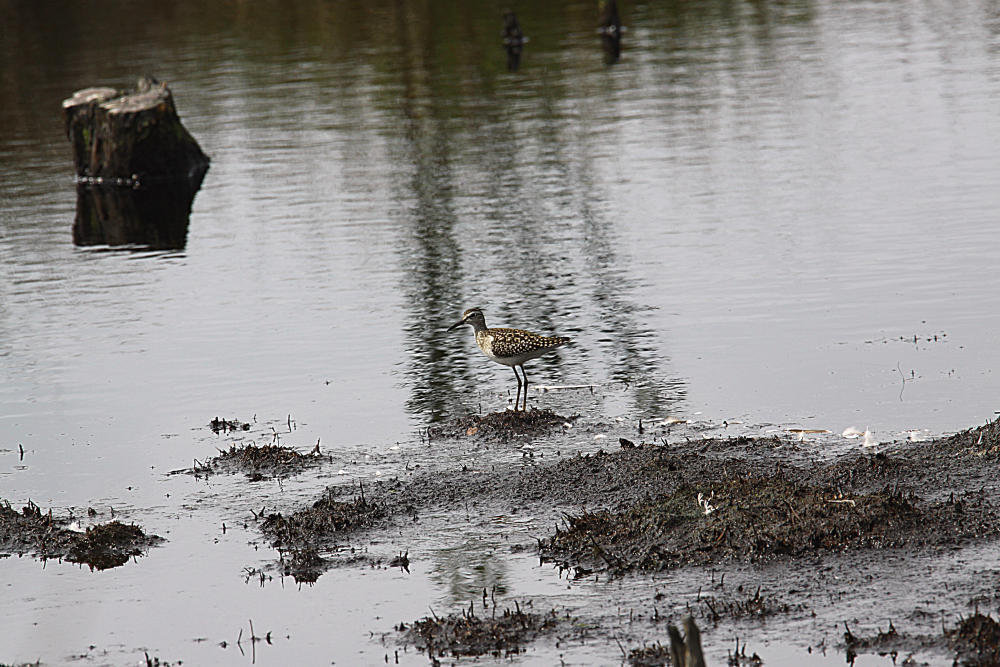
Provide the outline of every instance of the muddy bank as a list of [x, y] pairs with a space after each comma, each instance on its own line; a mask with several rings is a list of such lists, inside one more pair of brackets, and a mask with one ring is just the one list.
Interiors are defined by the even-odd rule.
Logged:
[[[405, 476], [352, 487], [332, 487], [309, 507], [267, 517], [260, 526], [268, 541], [280, 550], [282, 571], [311, 582], [333, 565], [381, 562], [366, 551], [376, 544], [405, 545], [388, 536], [435, 534], [459, 524], [497, 531], [493, 516], [520, 527], [504, 548], [516, 553], [534, 552], [572, 580], [597, 581], [692, 570], [708, 575], [680, 600], [677, 592], [643, 592], [645, 602], [628, 612], [629, 621], [659, 628], [662, 621], [693, 614], [710, 634], [717, 625], [766, 620], [771, 624], [814, 618], [821, 611], [842, 623], [836, 600], [858, 600], [867, 594], [853, 580], [862, 575], [867, 585], [926, 567], [944, 554], [974, 545], [1000, 543], [1000, 425], [995, 423], [929, 442], [889, 444], [877, 452], [859, 447], [837, 457], [787, 438], [721, 438], [652, 443], [623, 438], [614, 450], [560, 456], [557, 450], [541, 460], [471, 463], [481, 458], [473, 451], [460, 467], [429, 472], [407, 468]], [[971, 657], [956, 631], [930, 633], [923, 623], [924, 634], [904, 645]], [[859, 633], [835, 643], [838, 652], [881, 652], [897, 637], [887, 635], [866, 640]], [[623, 642], [623, 659], [636, 664], [659, 664], [664, 645]], [[940, 609], [958, 617], [972, 601], [974, 587], [962, 598], [962, 582], [940, 582], [950, 598]], [[448, 647], [427, 622], [422, 646], [432, 654], [461, 655], [475, 644]], [[459, 613], [445, 619], [443, 635], [459, 637], [483, 619]], [[975, 629], [978, 656], [990, 650], [990, 625], [981, 620]], [[895, 619], [921, 619], [924, 613], [915, 597], [910, 608], [894, 606]], [[462, 421], [451, 424], [454, 439], [477, 438]], [[417, 643], [412, 624], [401, 635], [404, 642]], [[730, 584], [742, 571], [755, 585]], [[756, 664], [754, 653], [734, 657], [742, 664]], [[518, 441], [491, 440], [517, 452]]]
[[[91, 526], [83, 530], [74, 525], [72, 518], [54, 517], [51, 512], [44, 512], [36, 505], [30, 502], [18, 512], [12, 508], [8, 502], [1, 502], [0, 507], [0, 551], [7, 554], [30, 555], [43, 560], [53, 558], [87, 565], [96, 570], [102, 570], [123, 565], [131, 558], [141, 556], [151, 547], [165, 541], [160, 536], [146, 534], [138, 525], [122, 523], [116, 520]], [[90, 509], [90, 516], [96, 516], [96, 512]]]
[[[271, 515], [261, 528], [274, 546], [281, 549], [322, 548], [345, 541], [353, 531], [418, 520], [425, 511], [476, 510], [533, 514], [542, 523], [556, 519], [536, 546], [541, 556], [583, 575], [596, 571], [618, 574], [698, 565], [792, 559], [825, 552], [953, 546], [1000, 535], [1000, 509], [994, 493], [1000, 486], [995, 470], [1000, 454], [1000, 429], [996, 422], [945, 439], [872, 453], [854, 453], [826, 462], [809, 461], [796, 443], [778, 438], [729, 438], [664, 444], [630, 443], [617, 451], [571, 456], [538, 466], [506, 465], [411, 474], [408, 478], [381, 481], [350, 491], [333, 487], [311, 506], [288, 515]], [[562, 419], [545, 416], [546, 425]], [[499, 413], [499, 420], [515, 413]]]

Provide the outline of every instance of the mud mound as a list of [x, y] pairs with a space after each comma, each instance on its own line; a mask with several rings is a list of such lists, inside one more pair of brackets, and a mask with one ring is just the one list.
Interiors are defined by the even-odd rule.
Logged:
[[[516, 512], [548, 527], [554, 519], [566, 523], [538, 544], [542, 557], [583, 577], [595, 570], [616, 573], [639, 569], [652, 571], [729, 561], [754, 562], [863, 549], [960, 545], [965, 540], [1000, 536], [1000, 508], [994, 500], [999, 484], [994, 462], [984, 457], [961, 454], [963, 445], [942, 440], [877, 454], [850, 453], [831, 462], [781, 460], [785, 453], [800, 454], [788, 440], [731, 438], [688, 441], [659, 445], [641, 443], [614, 451], [565, 457], [531, 466], [513, 464], [415, 473], [407, 478], [382, 480], [364, 488], [369, 494], [348, 502], [335, 499], [332, 490], [312, 507], [285, 516], [268, 517], [263, 532], [296, 563], [303, 560], [310, 568], [291, 570], [300, 574], [331, 566], [318, 555], [348, 530], [388, 526], [393, 517], [416, 517], [432, 507], [436, 512]], [[727, 610], [722, 602], [704, 617], [767, 615], [787, 611], [784, 601], [738, 600], [741, 605]], [[563, 418], [534, 411], [524, 414], [509, 412], [492, 416], [502, 425], [526, 420], [554, 424]], [[454, 427], [459, 430], [490, 422], [471, 416]]]
[[804, 481], [832, 486], [857, 493], [871, 493], [889, 484], [898, 488], [912, 488], [928, 499], [946, 499], [956, 490], [967, 489], [1000, 490], [1000, 478], [996, 474], [996, 465], [1000, 458], [1000, 419], [977, 428], [964, 431], [953, 436], [922, 443], [898, 443], [889, 445], [887, 451], [873, 455], [859, 455], [847, 456], [832, 464], [814, 468], [800, 477]]
[[544, 633], [553, 632], [561, 622], [554, 609], [542, 614], [523, 611], [519, 604], [515, 602], [515, 610], [506, 609], [498, 616], [476, 616], [473, 608], [441, 618], [436, 616], [422, 618], [407, 628], [403, 623], [397, 628], [405, 634], [406, 639], [428, 654], [433, 659], [450, 654], [455, 657], [490, 655], [497, 657], [505, 657], [520, 653], [525, 645]]
[[114, 521], [89, 527], [80, 539], [76, 540], [68, 552], [66, 559], [73, 562], [85, 563], [98, 570], [104, 570], [124, 564], [133, 556], [142, 555], [149, 545], [161, 539], [155, 536], [149, 538], [139, 526]]
[[538, 543], [542, 557], [578, 572], [598, 567], [616, 574], [631, 570], [664, 570], [691, 564], [710, 564], [728, 560], [763, 561], [781, 557], [796, 557], [819, 551], [838, 551], [949, 543], [964, 538], [999, 534], [998, 516], [979, 499], [929, 504], [912, 495], [905, 495], [889, 488], [873, 494], [846, 495], [833, 488], [801, 485], [783, 477], [741, 477], [722, 482], [708, 483], [696, 488], [686, 485], [659, 500], [635, 503], [623, 511], [585, 511], [576, 515], [565, 515], [567, 528]]
[[991, 422], [988, 422], [983, 426], [962, 431], [947, 439], [945, 444], [974, 455], [987, 457], [993, 460], [1000, 459], [1000, 418]]
[[369, 527], [387, 515], [384, 505], [367, 501], [362, 495], [349, 502], [336, 500], [331, 494], [314, 503], [312, 507], [298, 511], [286, 517], [280, 513], [268, 514], [261, 528], [264, 533], [272, 537], [273, 544], [278, 547], [290, 545], [300, 541], [332, 536], [339, 532]]
[[509, 508], [543, 506], [547, 512], [556, 505], [617, 507], [631, 504], [637, 499], [656, 497], [673, 492], [689, 478], [714, 480], [733, 475], [749, 474], [751, 468], [745, 462], [729, 460], [720, 462], [695, 453], [684, 453], [654, 445], [640, 445], [630, 449], [566, 457], [553, 463], [528, 467], [517, 465], [506, 468], [494, 468], [489, 472], [464, 468], [458, 470], [416, 474], [407, 480], [393, 479], [380, 481], [373, 485], [372, 497], [383, 498], [394, 511], [412, 513], [414, 508], [479, 506], [498, 503]]
[[923, 650], [934, 649], [954, 652], [954, 664], [966, 667], [991, 667], [1000, 664], [1000, 624], [990, 616], [977, 613], [960, 619], [956, 627], [943, 630], [942, 634], [924, 635], [913, 635], [898, 631], [890, 621], [886, 630], [879, 629], [875, 636], [857, 636], [845, 622], [844, 643], [848, 663], [853, 663], [858, 654], [892, 655], [917, 652]]
[[307, 455], [285, 446], [248, 444], [241, 446], [232, 445], [229, 450], [220, 450], [220, 454], [207, 460], [203, 463], [196, 461], [194, 467], [176, 472], [202, 476], [224, 473], [242, 472], [252, 481], [288, 477], [312, 467], [331, 462], [333, 457], [319, 453], [318, 445]]
[[472, 437], [493, 441], [504, 442], [520, 438], [527, 438], [542, 435], [579, 417], [565, 417], [548, 410], [540, 410], [533, 408], [529, 411], [507, 411], [492, 413], [481, 416], [472, 414], [453, 419], [445, 423], [431, 426], [428, 430], [429, 439], [456, 439]]
[[70, 519], [53, 518], [51, 512], [43, 513], [39, 507], [30, 502], [18, 513], [7, 503], [0, 505], [0, 551], [10, 553], [31, 554], [40, 559], [57, 558], [88, 565], [93, 569], [102, 570], [122, 565], [135, 556], [140, 556], [151, 547], [163, 541], [159, 536], [145, 534], [138, 526], [117, 521], [91, 526], [85, 532], [69, 529]]
[[325, 546], [329, 546], [339, 534], [349, 531], [371, 527], [385, 519], [388, 514], [384, 503], [366, 501], [362, 487], [360, 495], [351, 501], [336, 500], [332, 491], [308, 508], [297, 511], [287, 517], [277, 512], [267, 516], [261, 525], [261, 530], [273, 546], [282, 552], [282, 565], [284, 573], [293, 576], [299, 581], [313, 582], [330, 565], [318, 553]]
[[986, 667], [1000, 664], [1000, 624], [989, 615], [984, 615], [977, 613], [961, 620], [955, 629], [947, 633], [950, 646], [956, 651], [960, 664], [971, 667]]

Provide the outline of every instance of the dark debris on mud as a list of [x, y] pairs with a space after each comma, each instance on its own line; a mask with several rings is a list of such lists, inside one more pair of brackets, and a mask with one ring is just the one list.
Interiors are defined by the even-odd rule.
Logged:
[[197, 476], [207, 476], [213, 474], [242, 472], [252, 481], [260, 481], [269, 479], [290, 477], [307, 469], [331, 462], [333, 457], [320, 453], [318, 445], [309, 452], [304, 454], [290, 447], [272, 444], [264, 445], [249, 444], [238, 446], [234, 444], [227, 450], [219, 450], [220, 454], [203, 462], [196, 460], [192, 468], [176, 471]]
[[714, 623], [718, 623], [721, 619], [749, 619], [764, 620], [771, 616], [805, 610], [804, 605], [790, 603], [763, 592], [759, 585], [753, 594], [746, 593], [740, 585], [734, 594], [699, 595], [692, 610], [698, 612], [700, 616]]
[[471, 603], [469, 609], [448, 615], [442, 618], [435, 615], [418, 620], [408, 626], [402, 623], [397, 628], [408, 642], [412, 643], [434, 660], [450, 655], [456, 657], [490, 655], [496, 657], [509, 657], [523, 651], [526, 645], [541, 635], [554, 632], [568, 617], [560, 617], [554, 609], [541, 613], [525, 611], [516, 601], [514, 609], [508, 608], [497, 614], [495, 605], [491, 616], [477, 616]]
[[229, 420], [224, 418], [214, 417], [208, 425], [214, 433], [227, 433], [237, 431], [250, 431], [251, 425], [238, 419]]
[[428, 428], [428, 439], [449, 439], [474, 438], [503, 443], [522, 438], [529, 438], [546, 434], [553, 430], [571, 422], [579, 417], [565, 417], [548, 410], [540, 410], [533, 408], [529, 411], [515, 411], [509, 410], [481, 415], [471, 414], [453, 419], [444, 423], [433, 425]]
[[1000, 459], [1000, 418], [982, 426], [964, 430], [947, 439], [945, 446], [949, 449], [954, 449], [978, 457], [987, 457], [995, 461]]
[[[979, 611], [960, 619], [955, 627], [943, 629], [942, 633], [937, 635], [909, 634], [898, 630], [890, 620], [885, 630], [879, 628], [874, 636], [857, 635], [845, 622], [843, 637], [847, 663], [852, 663], [859, 654], [875, 654], [895, 657], [907, 654], [911, 656], [923, 650], [936, 649], [947, 651], [954, 655], [953, 664], [965, 667], [992, 667], [1000, 664], [1000, 624], [990, 615], [983, 615]], [[902, 664], [912, 664], [912, 658]]]
[[657, 642], [656, 643], [630, 649], [627, 655], [627, 660], [630, 667], [664, 667], [671, 664], [671, 653], [669, 647]]
[[957, 627], [945, 633], [950, 646], [955, 653], [960, 664], [970, 667], [983, 667], [1000, 665], [1000, 624], [990, 616], [977, 612], [972, 615], [964, 618], [958, 623]]
[[286, 516], [281, 513], [272, 513], [267, 515], [261, 525], [261, 530], [270, 543], [281, 552], [283, 574], [292, 575], [298, 582], [314, 582], [330, 564], [319, 554], [347, 532], [375, 526], [387, 517], [386, 504], [366, 499], [363, 485], [353, 500], [339, 500], [331, 487], [326, 495], [309, 507]]
[[0, 504], [0, 550], [7, 553], [30, 554], [41, 559], [56, 558], [87, 565], [96, 570], [103, 570], [123, 565], [131, 558], [143, 555], [149, 548], [165, 541], [160, 536], [146, 534], [138, 525], [122, 523], [116, 520], [91, 526], [83, 532], [69, 529], [70, 519], [53, 517], [51, 511], [43, 513], [39, 507], [30, 502], [18, 512], [7, 502]]

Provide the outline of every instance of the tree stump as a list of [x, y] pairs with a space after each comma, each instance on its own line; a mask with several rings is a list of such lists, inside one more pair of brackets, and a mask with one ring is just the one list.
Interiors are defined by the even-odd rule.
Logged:
[[181, 123], [176, 111], [171, 93], [166, 84], [144, 76], [139, 80], [136, 91], [123, 91], [102, 87], [83, 89], [62, 102], [67, 135], [73, 146], [75, 168], [78, 182], [86, 183], [137, 186], [141, 183], [177, 180], [200, 181], [208, 167], [209, 159]]

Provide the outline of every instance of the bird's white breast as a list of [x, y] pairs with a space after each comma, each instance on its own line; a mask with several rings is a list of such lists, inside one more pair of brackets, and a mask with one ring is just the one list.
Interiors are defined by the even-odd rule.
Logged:
[[477, 343], [482, 352], [493, 361], [506, 365], [512, 365], [509, 359], [504, 359], [499, 357], [494, 354], [493, 349], [494, 337], [492, 334], [485, 334], [477, 335]]

